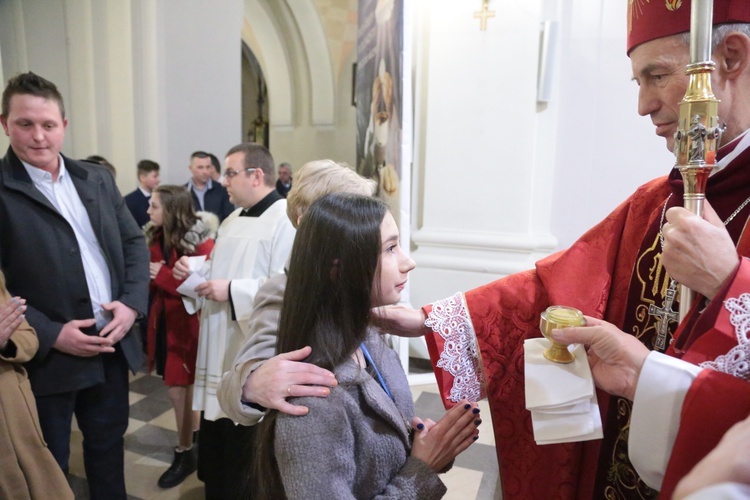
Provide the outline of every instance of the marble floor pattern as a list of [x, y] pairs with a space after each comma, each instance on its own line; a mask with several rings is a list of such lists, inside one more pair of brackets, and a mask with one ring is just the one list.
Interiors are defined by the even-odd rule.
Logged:
[[[204, 498], [203, 483], [199, 481], [194, 473], [181, 484], [171, 489], [163, 490], [157, 486], [157, 480], [170, 464], [172, 459], [172, 448], [176, 442], [176, 427], [167, 391], [160, 377], [144, 373], [131, 376], [130, 389], [130, 422], [125, 438], [125, 474], [129, 500], [199, 500]], [[448, 488], [447, 500], [496, 500], [501, 498], [493, 435], [489, 419], [489, 408], [484, 400], [480, 405], [483, 420], [478, 441], [458, 457], [452, 470], [441, 477]], [[82, 437], [75, 424], [71, 440], [70, 479], [77, 500], [89, 499], [83, 466], [81, 444]], [[412, 386], [412, 390], [417, 416], [437, 420], [444, 412], [435, 384]]]

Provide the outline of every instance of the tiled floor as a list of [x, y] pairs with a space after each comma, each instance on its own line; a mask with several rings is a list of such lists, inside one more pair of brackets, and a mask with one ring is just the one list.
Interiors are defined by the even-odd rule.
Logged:
[[[194, 473], [178, 487], [167, 490], [160, 489], [156, 484], [159, 477], [171, 463], [173, 446], [176, 442], [176, 427], [166, 389], [160, 377], [140, 373], [130, 380], [130, 423], [125, 440], [125, 471], [128, 494], [131, 499], [171, 500], [175, 499], [196, 500], [204, 498], [203, 486]], [[458, 457], [452, 470], [442, 477], [448, 488], [446, 499], [464, 500], [473, 499], [492, 500], [500, 498], [494, 440], [489, 420], [489, 409], [485, 401], [480, 404], [484, 421], [481, 428], [479, 441]], [[412, 387], [417, 416], [437, 420], [444, 412], [435, 384]], [[72, 476], [71, 481], [78, 500], [89, 498], [83, 469], [80, 432], [74, 428], [71, 446], [70, 472]]]

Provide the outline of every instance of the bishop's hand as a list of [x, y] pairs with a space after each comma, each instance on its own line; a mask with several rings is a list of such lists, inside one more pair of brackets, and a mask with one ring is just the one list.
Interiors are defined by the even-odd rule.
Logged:
[[661, 260], [669, 276], [691, 289], [711, 299], [715, 296], [739, 264], [739, 258], [734, 243], [721, 220], [707, 201], [704, 207], [704, 217], [702, 218], [681, 207], [672, 207], [666, 213], [666, 223], [662, 226], [663, 244]]
[[639, 375], [643, 364], [650, 351], [637, 339], [633, 336], [621, 331], [615, 326], [605, 321], [591, 317], [585, 315], [587, 326], [558, 329], [552, 331], [552, 336], [555, 341], [568, 345], [575, 343], [584, 344], [587, 348], [588, 359], [596, 386], [611, 394], [633, 400]]

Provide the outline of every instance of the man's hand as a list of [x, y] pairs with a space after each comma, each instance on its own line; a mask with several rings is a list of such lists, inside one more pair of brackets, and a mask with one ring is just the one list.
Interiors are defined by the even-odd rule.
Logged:
[[87, 335], [81, 331], [81, 329], [95, 325], [96, 320], [92, 318], [83, 320], [72, 320], [64, 325], [53, 346], [56, 350], [77, 356], [86, 357], [94, 356], [101, 353], [111, 353], [115, 351], [113, 344], [110, 338], [97, 336]]
[[331, 393], [329, 388], [338, 384], [333, 374], [329, 371], [312, 364], [300, 362], [311, 354], [311, 347], [307, 346], [301, 349], [281, 354], [269, 359], [249, 376], [243, 387], [242, 400], [254, 403], [270, 409], [275, 409], [291, 415], [305, 415], [309, 411], [307, 407], [290, 404], [285, 399], [291, 396], [307, 396], [326, 397]]
[[19, 297], [15, 297], [0, 307], [0, 350], [4, 350], [7, 345], [8, 341], [11, 336], [21, 324], [24, 318], [24, 313], [26, 309], [25, 300]]
[[180, 281], [186, 278], [190, 274], [189, 263], [189, 256], [183, 256], [176, 262], [173, 268], [173, 276], [176, 280]]
[[669, 275], [680, 283], [711, 299], [717, 294], [723, 284], [739, 265], [739, 258], [734, 244], [723, 223], [710, 205], [706, 201], [703, 219], [680, 207], [670, 208], [666, 213], [666, 222], [662, 228], [664, 246], [661, 259]]
[[162, 261], [158, 262], [149, 262], [150, 279], [155, 279], [160, 270], [165, 263], [165, 261]]
[[200, 284], [195, 289], [199, 296], [218, 302], [227, 302], [229, 295], [229, 286], [230, 280], [218, 280], [210, 280]]
[[114, 301], [107, 304], [102, 304], [102, 308], [113, 313], [113, 318], [99, 333], [100, 337], [107, 337], [111, 341], [111, 345], [114, 345], [122, 339], [129, 331], [137, 318], [137, 312], [131, 308], [119, 301]]
[[451, 409], [436, 423], [431, 420], [422, 421], [416, 417], [412, 419], [411, 426], [416, 430], [411, 455], [423, 461], [437, 473], [443, 472], [457, 455], [462, 452], [475, 442], [478, 437], [478, 427], [481, 421], [476, 403], [468, 403], [465, 399]]
[[372, 310], [375, 317], [378, 317], [378, 325], [387, 333], [403, 337], [417, 337], [424, 336], [432, 331], [424, 325], [426, 317], [422, 309], [413, 309], [408, 307], [396, 305], [390, 305], [375, 308]]
[[636, 338], [621, 331], [613, 325], [602, 320], [586, 316], [587, 326], [566, 328], [552, 331], [552, 336], [554, 340], [567, 345], [577, 343], [587, 346], [588, 359], [596, 385], [603, 390], [611, 394], [624, 397], [632, 401], [634, 396], [639, 375], [643, 364], [650, 351]]

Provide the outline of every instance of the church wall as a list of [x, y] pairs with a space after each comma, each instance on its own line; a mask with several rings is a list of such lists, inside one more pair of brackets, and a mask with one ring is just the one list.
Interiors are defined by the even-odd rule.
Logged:
[[246, 23], [243, 38], [257, 56], [266, 77], [268, 85], [270, 125], [270, 149], [277, 163], [287, 160], [296, 171], [306, 162], [314, 159], [327, 158], [354, 164], [355, 158], [355, 112], [351, 104], [351, 65], [354, 61], [353, 45], [341, 42], [347, 30], [356, 32], [356, 16], [350, 19], [346, 16], [348, 4], [333, 2], [326, 5], [326, 16], [335, 15], [338, 29], [334, 35], [328, 30], [329, 17], [321, 17], [321, 13], [316, 11], [313, 2], [270, 2], [266, 0], [245, 0], [244, 6]]
[[242, 0], [217, 0], [210, 2], [175, 0], [163, 0], [158, 3], [157, 17], [158, 59], [158, 85], [161, 102], [159, 107], [165, 127], [161, 132], [164, 141], [159, 160], [164, 171], [163, 182], [177, 183], [186, 181], [190, 176], [188, 168], [190, 154], [197, 149], [212, 152], [222, 159], [228, 149], [243, 140], [241, 125], [241, 54]]
[[[410, 281], [412, 304], [421, 305], [532, 266], [536, 260], [570, 244], [587, 229], [600, 220], [640, 184], [669, 170], [672, 164], [662, 139], [655, 136], [649, 119], [636, 115], [637, 87], [630, 79], [632, 73], [625, 52], [626, 2], [579, 0], [518, 0], [488, 4], [497, 16], [487, 20], [487, 31], [481, 31], [473, 13], [481, 9], [481, 1], [456, 3], [444, 0], [416, 2], [415, 95], [415, 148], [412, 253], [417, 265]], [[558, 22], [558, 38], [553, 40], [552, 89], [548, 102], [537, 102], [537, 80], [541, 47], [540, 28], [544, 21]]]
[[107, 157], [118, 169], [118, 184], [124, 193], [136, 186], [136, 162], [144, 157], [161, 163], [163, 182], [179, 183], [188, 180], [189, 153], [197, 149], [205, 149], [222, 156], [227, 149], [242, 140], [240, 124], [240, 35], [242, 23], [242, 0], [217, 0], [213, 2], [170, 0], [113, 0], [106, 2], [91, 0], [12, 0], [0, 3], [0, 47], [3, 53], [3, 72], [5, 77], [27, 70], [34, 71], [56, 83], [64, 98], [70, 123], [63, 152], [78, 159], [95, 153]]

